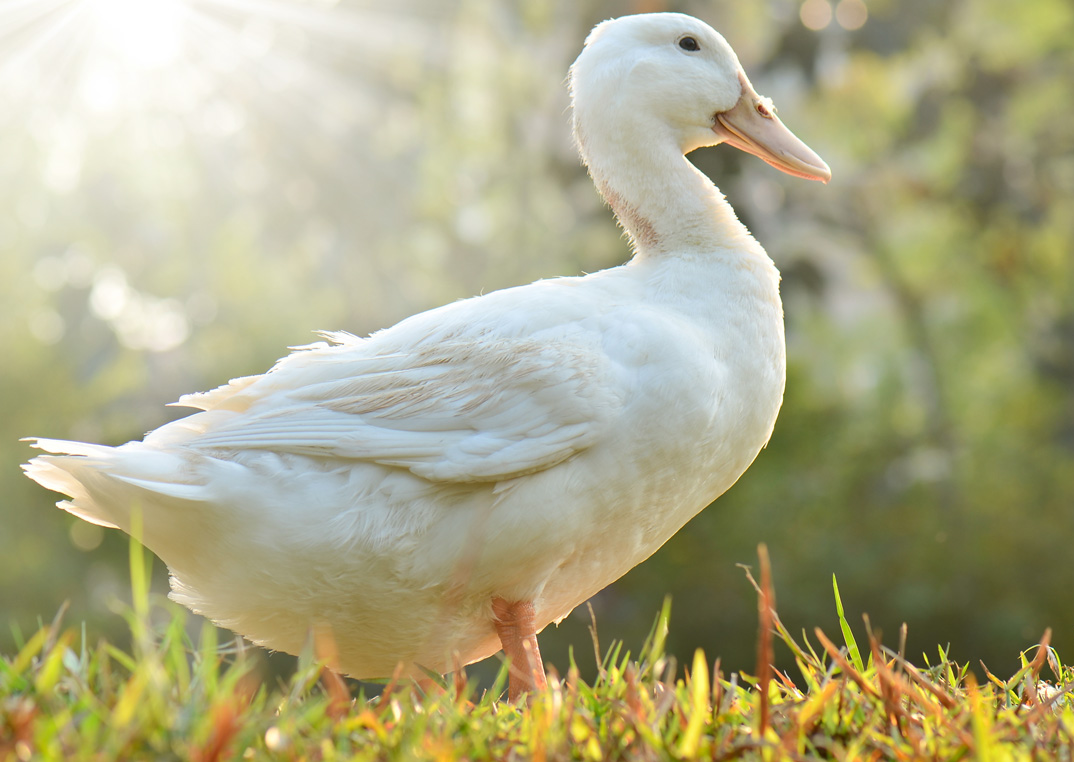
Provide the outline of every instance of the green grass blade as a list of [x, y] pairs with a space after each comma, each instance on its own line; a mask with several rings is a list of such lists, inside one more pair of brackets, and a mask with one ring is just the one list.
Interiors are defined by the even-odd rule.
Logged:
[[651, 670], [659, 671], [659, 665], [665, 655], [666, 640], [668, 634], [671, 609], [671, 596], [666, 596], [660, 612], [655, 620], [652, 628], [642, 647], [640, 658], [643, 665], [642, 674], [648, 674]]
[[865, 672], [865, 667], [859, 649], [849, 624], [846, 619], [838, 587], [836, 576], [833, 573], [833, 587], [836, 607], [840, 625], [848, 652], [848, 656], [851, 663], [859, 672]]
[[694, 656], [693, 665], [690, 675], [689, 706], [689, 718], [687, 726], [677, 751], [680, 758], [692, 758], [697, 755], [698, 747], [705, 724], [709, 716], [708, 708], [709, 704], [710, 688], [709, 676], [706, 657], [702, 649], [697, 649]]

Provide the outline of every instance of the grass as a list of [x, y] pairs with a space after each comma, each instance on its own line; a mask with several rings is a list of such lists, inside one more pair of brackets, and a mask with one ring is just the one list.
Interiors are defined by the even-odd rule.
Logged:
[[[524, 707], [507, 704], [500, 697], [507, 676], [503, 669], [492, 689], [480, 692], [459, 673], [423, 692], [409, 682], [392, 681], [377, 696], [351, 695], [346, 684], [305, 652], [290, 679], [267, 683], [257, 676], [256, 663], [240, 648], [220, 648], [215, 629], [206, 624], [196, 645], [189, 636], [186, 614], [149, 596], [140, 548], [131, 552], [135, 607], [128, 614], [134, 644], [128, 653], [104, 641], [91, 647], [83, 629], [63, 627], [61, 616], [19, 644], [16, 654], [0, 658], [0, 759], [312, 760], [397, 760], [834, 759], [1074, 759], [1074, 669], [1061, 663], [1045, 638], [1021, 657], [1022, 669], [1005, 681], [986, 671], [980, 684], [968, 666], [951, 663], [944, 650], [914, 667], [900, 650], [887, 650], [870, 631], [866, 648], [858, 649], [834, 588], [843, 644], [835, 644], [820, 630], [793, 638], [776, 615], [766, 555], [762, 547], [758, 591], [760, 630], [757, 675], [725, 674], [699, 650], [683, 671], [664, 650], [671, 604], [666, 603], [637, 658], [616, 644], [605, 654], [594, 682], [584, 682], [573, 665]], [[786, 675], [773, 667], [773, 644], [781, 642], [793, 654], [798, 672]]]

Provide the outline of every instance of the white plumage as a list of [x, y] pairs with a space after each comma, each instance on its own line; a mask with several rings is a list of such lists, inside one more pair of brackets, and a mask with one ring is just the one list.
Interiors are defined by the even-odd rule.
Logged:
[[[541, 281], [433, 309], [364, 339], [338, 332], [282, 358], [270, 372], [179, 400], [201, 411], [117, 448], [39, 438], [44, 454], [24, 466], [33, 480], [72, 499], [59, 505], [88, 521], [129, 531], [141, 525], [144, 542], [169, 565], [175, 600], [266, 647], [296, 653], [316, 627], [334, 638], [341, 670], [357, 677], [389, 676], [401, 662], [407, 674], [451, 669], [455, 652], [468, 664], [509, 645], [495, 601], [530, 604], [534, 632], [555, 621], [653, 553], [689, 519], [734, 483], [768, 440], [782, 399], [785, 373], [783, 324], [776, 269], [711, 182], [683, 158], [700, 145], [730, 142], [793, 174], [827, 181], [826, 165], [787, 131], [752, 87], [725, 40], [701, 21], [678, 14], [652, 14], [609, 21], [596, 27], [570, 74], [576, 139], [594, 180], [634, 242], [635, 255], [628, 264], [590, 275]], [[539, 674], [512, 678], [512, 693], [541, 682]]]

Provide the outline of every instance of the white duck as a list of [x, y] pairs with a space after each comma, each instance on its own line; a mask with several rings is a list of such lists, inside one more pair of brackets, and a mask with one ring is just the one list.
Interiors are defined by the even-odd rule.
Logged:
[[683, 157], [698, 147], [728, 142], [795, 176], [827, 181], [831, 173], [823, 161], [780, 123], [770, 103], [755, 92], [728, 43], [709, 26], [687, 15], [663, 13], [613, 19], [595, 27], [570, 73], [575, 138], [592, 178], [633, 241], [634, 256], [627, 264], [589, 275], [542, 281], [439, 307], [364, 339], [340, 332], [291, 353], [264, 375], [237, 379], [212, 392], [184, 396], [178, 404], [202, 410], [118, 448], [38, 438], [34, 445], [48, 452], [24, 466], [31, 479], [72, 498], [58, 505], [89, 522], [135, 532], [170, 568], [173, 599], [268, 648], [296, 653], [315, 630], [333, 637], [339, 670], [359, 678], [423, 674], [417, 665], [443, 672], [503, 650], [511, 661], [510, 698], [545, 684], [535, 635], [645, 559], [738, 479], [770, 437], [785, 387], [785, 348], [777, 269], [712, 183]]

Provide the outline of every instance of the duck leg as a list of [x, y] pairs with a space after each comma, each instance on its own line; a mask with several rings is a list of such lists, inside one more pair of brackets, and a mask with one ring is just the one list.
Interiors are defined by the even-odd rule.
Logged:
[[536, 622], [534, 605], [529, 601], [510, 602], [495, 596], [492, 600], [494, 625], [509, 663], [509, 701], [514, 702], [525, 692], [546, 688], [546, 679], [536, 637]]

